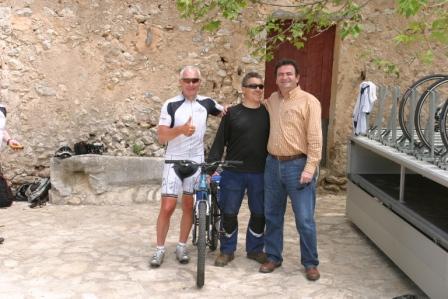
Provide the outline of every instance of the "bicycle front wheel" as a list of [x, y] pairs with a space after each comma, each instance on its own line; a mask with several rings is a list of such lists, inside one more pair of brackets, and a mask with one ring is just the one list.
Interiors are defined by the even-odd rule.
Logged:
[[206, 246], [206, 213], [207, 205], [205, 201], [201, 201], [198, 205], [198, 222], [199, 222], [197, 234], [198, 237], [197, 242], [198, 253], [197, 264], [197, 278], [196, 283], [198, 288], [202, 288], [204, 284], [205, 274], [205, 268]]
[[211, 251], [213, 251], [217, 249], [218, 245], [219, 232], [220, 224], [220, 212], [217, 201], [216, 195], [212, 193], [211, 196], [210, 218], [210, 240], [209, 247]]

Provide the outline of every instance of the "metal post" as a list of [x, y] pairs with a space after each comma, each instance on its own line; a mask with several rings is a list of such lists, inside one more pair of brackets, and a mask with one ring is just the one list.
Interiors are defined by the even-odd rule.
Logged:
[[400, 203], [404, 203], [404, 197], [405, 179], [406, 169], [402, 164], [400, 167], [400, 180], [399, 201]]

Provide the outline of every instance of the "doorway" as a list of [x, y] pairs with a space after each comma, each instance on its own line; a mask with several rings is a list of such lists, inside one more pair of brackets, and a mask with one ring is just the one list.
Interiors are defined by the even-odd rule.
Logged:
[[277, 90], [275, 82], [275, 76], [274, 71], [276, 62], [282, 58], [294, 59], [299, 64], [300, 76], [299, 84], [302, 89], [312, 94], [321, 102], [322, 112], [323, 147], [321, 165], [326, 166], [327, 141], [329, 120], [331, 98], [334, 51], [336, 31], [336, 26], [333, 26], [318, 34], [308, 38], [303, 48], [298, 49], [288, 42], [283, 42], [275, 49], [273, 54], [274, 58], [265, 64], [265, 98], [269, 97], [271, 93]]

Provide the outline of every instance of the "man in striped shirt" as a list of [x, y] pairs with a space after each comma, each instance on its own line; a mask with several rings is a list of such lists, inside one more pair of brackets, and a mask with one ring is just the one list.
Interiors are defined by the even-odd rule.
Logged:
[[269, 273], [282, 265], [283, 235], [284, 217], [288, 195], [290, 198], [295, 217], [296, 227], [300, 237], [301, 262], [304, 267], [307, 279], [314, 281], [319, 279], [320, 275], [317, 267], [319, 263], [317, 249], [316, 227], [314, 219], [314, 214], [316, 195], [316, 179], [315, 174], [321, 158], [322, 147], [321, 110], [320, 102], [312, 95], [302, 90], [298, 84], [299, 80], [298, 66], [294, 60], [285, 59], [279, 61], [275, 66], [276, 83], [278, 87], [278, 92], [274, 92], [265, 103], [270, 117], [270, 133], [268, 143], [268, 155], [266, 162], [264, 179], [265, 183], [265, 216], [266, 220], [265, 249], [268, 261], [260, 266], [259, 272]]

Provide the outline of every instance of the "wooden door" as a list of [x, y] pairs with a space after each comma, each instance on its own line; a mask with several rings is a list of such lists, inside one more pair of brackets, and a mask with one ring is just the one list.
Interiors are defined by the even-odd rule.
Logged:
[[269, 97], [271, 93], [277, 90], [274, 71], [276, 62], [280, 59], [286, 58], [293, 59], [298, 63], [300, 76], [299, 84], [302, 89], [312, 94], [321, 102], [322, 110], [322, 124], [324, 143], [322, 158], [322, 165], [326, 165], [326, 144], [329, 116], [331, 93], [333, 58], [336, 30], [336, 26], [332, 26], [327, 30], [308, 39], [302, 49], [298, 49], [288, 42], [284, 42], [279, 45], [274, 52], [274, 59], [266, 63], [265, 74], [265, 98]]

